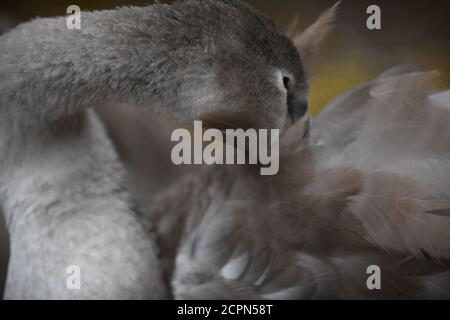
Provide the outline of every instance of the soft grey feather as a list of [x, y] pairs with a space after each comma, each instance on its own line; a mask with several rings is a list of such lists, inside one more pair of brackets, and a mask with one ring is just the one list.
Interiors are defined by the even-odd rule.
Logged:
[[[448, 182], [450, 178], [447, 131], [450, 124], [450, 113], [430, 98], [429, 85], [434, 73], [405, 71], [397, 75], [388, 73], [362, 88], [370, 88], [363, 99], [357, 91], [346, 94], [347, 102], [342, 104], [342, 99], [331, 103], [331, 109], [324, 112], [325, 118], [332, 112], [338, 116], [334, 119], [344, 127], [342, 132], [352, 133], [353, 137], [337, 148], [333, 145], [307, 146], [294, 153], [284, 155], [282, 170], [278, 176], [266, 178], [252, 175], [252, 170], [231, 168], [215, 170], [210, 174], [216, 178], [199, 180], [198, 184], [205, 184], [201, 201], [194, 200], [179, 246], [173, 282], [175, 295], [180, 298], [256, 298], [260, 299], [351, 298], [450, 298], [450, 198]], [[382, 271], [382, 290], [368, 290], [366, 268], [374, 264], [380, 266]], [[350, 107], [361, 110], [363, 122], [346, 121], [350, 116], [347, 111]], [[356, 92], [356, 101], [350, 98]], [[320, 114], [317, 123], [321, 123]]]

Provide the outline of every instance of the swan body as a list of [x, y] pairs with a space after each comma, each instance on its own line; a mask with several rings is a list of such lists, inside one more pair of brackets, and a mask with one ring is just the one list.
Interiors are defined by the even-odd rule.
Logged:
[[[334, 7], [302, 35], [292, 35], [292, 42], [269, 19], [239, 1], [189, 0], [173, 4], [84, 13], [82, 30], [67, 30], [64, 18], [40, 19], [21, 25], [0, 37], [0, 196], [11, 243], [5, 298], [59, 299], [84, 298], [132, 299], [137, 298], [227, 298], [284, 299], [327, 298], [449, 298], [450, 282], [449, 214], [450, 210], [449, 177], [448, 92], [433, 96], [428, 85], [435, 74], [407, 66], [393, 69], [336, 99], [309, 127], [307, 111], [307, 83], [300, 53], [308, 59], [333, 18]], [[125, 170], [96, 114], [88, 108], [112, 103], [140, 106], [186, 124], [202, 118], [219, 127], [224, 125], [277, 128], [282, 131], [279, 175], [262, 177], [250, 166], [216, 166], [202, 169], [151, 198], [148, 217], [141, 215], [129, 190]], [[81, 288], [73, 291], [67, 287], [67, 267], [74, 265], [81, 267]], [[380, 291], [367, 288], [367, 269], [375, 264], [382, 271]]]
[[[106, 11], [82, 13], [82, 30], [68, 30], [64, 17], [37, 19], [20, 25], [0, 37], [0, 201], [6, 220], [11, 246], [5, 294], [7, 299], [124, 298], [168, 298], [151, 229], [138, 212], [128, 188], [123, 166], [96, 115], [89, 108], [118, 103], [142, 107], [184, 123], [189, 123], [211, 112], [253, 114], [252, 126], [281, 128], [305, 115], [307, 86], [301, 59], [293, 43], [266, 17], [239, 1], [232, 0], [222, 1], [189, 0], [169, 5], [157, 4], [146, 7], [127, 7]], [[81, 290], [71, 290], [67, 286], [67, 267], [77, 265], [81, 272]], [[296, 77], [288, 91], [283, 85], [283, 78]]]

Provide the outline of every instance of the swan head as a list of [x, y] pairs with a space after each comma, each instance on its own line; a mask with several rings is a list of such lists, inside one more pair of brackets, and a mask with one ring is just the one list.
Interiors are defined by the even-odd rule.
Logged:
[[133, 58], [129, 60], [130, 66], [126, 72], [148, 73], [141, 88], [135, 86], [134, 90], [141, 90], [142, 95], [154, 104], [160, 104], [167, 109], [166, 114], [182, 122], [189, 123], [200, 119], [219, 129], [238, 127], [275, 128], [282, 129], [305, 117], [308, 108], [307, 101], [308, 87], [301, 57], [298, 50], [293, 43], [270, 19], [240, 1], [230, 0], [187, 0], [169, 5], [157, 4], [148, 8], [147, 12], [139, 13], [140, 21], [133, 27], [117, 26], [115, 30], [124, 29], [123, 35], [130, 35], [129, 28], [135, 28], [133, 36], [139, 38], [129, 51], [133, 52]]

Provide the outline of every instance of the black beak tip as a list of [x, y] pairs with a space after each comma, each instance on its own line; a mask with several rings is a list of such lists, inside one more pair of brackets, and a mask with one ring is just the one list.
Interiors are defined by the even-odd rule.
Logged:
[[293, 123], [297, 122], [297, 121], [303, 117], [304, 117], [308, 110], [308, 104], [306, 100], [304, 99], [296, 99], [292, 97], [293, 98], [288, 98], [288, 113]]

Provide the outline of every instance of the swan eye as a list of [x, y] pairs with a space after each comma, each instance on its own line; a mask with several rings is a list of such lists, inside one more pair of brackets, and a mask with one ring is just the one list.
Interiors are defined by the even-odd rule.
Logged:
[[286, 90], [289, 90], [290, 81], [289, 77], [283, 77], [283, 84]]

